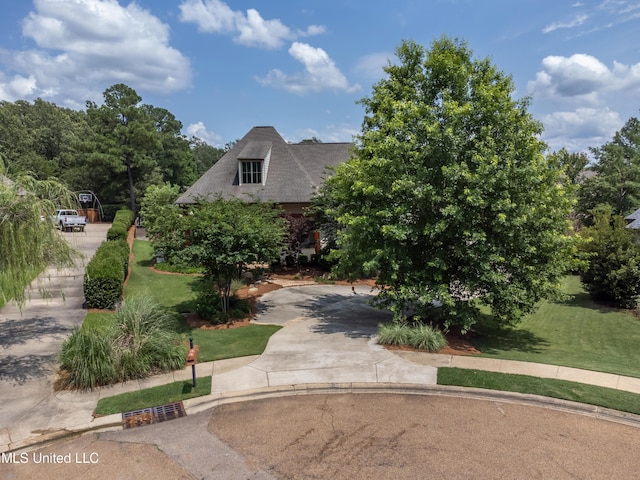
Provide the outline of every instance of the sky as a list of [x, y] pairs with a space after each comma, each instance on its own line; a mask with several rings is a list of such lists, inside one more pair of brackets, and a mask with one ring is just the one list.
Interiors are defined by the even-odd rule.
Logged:
[[105, 89], [122, 82], [137, 91], [144, 103], [167, 109], [183, 124], [183, 133], [219, 147], [244, 136], [253, 126], [274, 126], [286, 141], [296, 142], [313, 137], [326, 142], [351, 141], [360, 131], [365, 112], [358, 100], [372, 95], [372, 86], [386, 76], [382, 67], [397, 61], [394, 51], [403, 40], [412, 40], [427, 47], [443, 35], [466, 41], [477, 59], [489, 57], [496, 67], [514, 79], [514, 98], [531, 97], [530, 113], [544, 125], [543, 139], [552, 151], [563, 147], [572, 152], [586, 152], [609, 141], [630, 117], [640, 117], [640, 0], [251, 0], [0, 0], [0, 100], [9, 101], [42, 99], [77, 110], [84, 109], [87, 100], [101, 104]]

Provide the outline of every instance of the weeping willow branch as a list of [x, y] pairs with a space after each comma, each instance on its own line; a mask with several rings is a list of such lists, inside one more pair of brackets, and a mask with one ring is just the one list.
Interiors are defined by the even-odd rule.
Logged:
[[61, 267], [73, 265], [74, 257], [73, 250], [48, 219], [56, 208], [69, 208], [75, 205], [75, 196], [65, 185], [54, 179], [40, 180], [29, 174], [22, 174], [10, 179], [6, 176], [6, 170], [0, 157], [0, 305], [13, 298], [21, 307], [25, 301], [25, 286], [40, 272], [50, 265]]

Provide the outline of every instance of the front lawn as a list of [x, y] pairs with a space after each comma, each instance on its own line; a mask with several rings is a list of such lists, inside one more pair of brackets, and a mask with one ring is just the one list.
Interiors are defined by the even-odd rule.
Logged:
[[437, 380], [438, 385], [449, 385], [507, 391], [537, 395], [584, 403], [636, 414], [640, 414], [640, 395], [625, 391], [561, 380], [477, 370], [438, 367]]
[[191, 380], [174, 382], [169, 384], [121, 394], [100, 399], [95, 410], [97, 415], [107, 415], [126, 412], [163, 405], [205, 395], [211, 394], [211, 376], [197, 378], [195, 390]]
[[519, 325], [512, 329], [495, 328], [488, 315], [478, 325], [471, 340], [484, 357], [534, 362], [579, 368], [636, 377], [640, 377], [640, 319], [629, 312], [622, 311], [596, 304], [583, 289], [577, 276], [572, 276], [565, 279], [565, 291], [573, 297], [565, 302], [544, 301], [535, 313], [523, 319]]
[[131, 272], [125, 290], [125, 297], [140, 295], [152, 295], [162, 306], [180, 313], [195, 311], [195, 306], [194, 302], [197, 295], [198, 282], [201, 277], [196, 275], [184, 275], [154, 272], [150, 267], [155, 254], [149, 241], [135, 240], [133, 247], [134, 256], [131, 267]]

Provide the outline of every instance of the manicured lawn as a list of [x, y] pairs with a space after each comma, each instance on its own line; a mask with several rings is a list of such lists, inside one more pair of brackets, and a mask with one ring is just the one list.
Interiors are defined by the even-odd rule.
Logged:
[[628, 392], [613, 389], [554, 379], [546, 379], [528, 376], [454, 368], [439, 368], [437, 381], [438, 385], [451, 385], [532, 394], [573, 401], [584, 403], [636, 414], [640, 414], [640, 395]]
[[154, 296], [161, 305], [178, 312], [189, 312], [194, 310], [194, 302], [197, 291], [199, 276], [167, 274], [157, 273], [148, 268], [151, 264], [154, 252], [149, 241], [135, 240], [133, 248], [134, 257], [130, 276], [125, 289], [125, 297], [142, 294]]
[[[148, 268], [152, 259], [153, 251], [149, 242], [136, 240], [134, 244], [134, 257], [131, 274], [125, 289], [125, 297], [137, 295], [153, 295], [160, 304], [169, 309], [180, 313], [194, 311], [193, 302], [197, 294], [198, 276], [181, 275], [157, 273]], [[193, 336], [194, 342], [199, 347], [198, 362], [204, 362], [260, 354], [264, 351], [270, 336], [282, 327], [267, 325], [250, 325], [240, 328], [216, 330], [192, 329], [184, 323], [179, 333], [184, 334], [186, 342], [189, 336]], [[83, 328], [107, 328], [112, 321], [111, 313], [89, 312], [83, 323]]]
[[199, 346], [198, 357], [198, 362], [204, 362], [218, 360], [222, 359], [261, 354], [264, 350], [270, 337], [282, 327], [271, 325], [250, 325], [239, 328], [218, 330], [193, 329], [191, 332], [195, 344]]
[[180, 381], [164, 385], [117, 395], [99, 400], [96, 410], [96, 414], [101, 415], [106, 415], [127, 412], [144, 408], [148, 408], [162, 405], [200, 396], [211, 394], [211, 376], [197, 378], [196, 387], [194, 390], [191, 380], [185, 381]]
[[105, 329], [113, 324], [113, 313], [92, 312], [88, 312], [85, 317], [82, 326], [83, 329]]
[[577, 276], [567, 277], [565, 284], [566, 292], [574, 297], [564, 302], [543, 302], [534, 314], [525, 318], [518, 326], [512, 329], [495, 328], [488, 316], [478, 327], [472, 341], [485, 357], [526, 361], [581, 368], [636, 377], [640, 376], [640, 319], [628, 312], [620, 311], [594, 303], [582, 287]]

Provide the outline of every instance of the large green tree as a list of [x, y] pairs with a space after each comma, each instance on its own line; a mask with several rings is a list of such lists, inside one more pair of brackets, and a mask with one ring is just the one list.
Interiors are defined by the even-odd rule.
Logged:
[[596, 161], [592, 169], [597, 174], [582, 183], [579, 193], [578, 210], [581, 214], [589, 216], [591, 210], [600, 205], [608, 205], [614, 215], [627, 215], [640, 207], [640, 120], [632, 116], [619, 131], [615, 133], [613, 139], [600, 147], [591, 149]]
[[[89, 161], [100, 182], [107, 183], [111, 188], [103, 196], [117, 198], [117, 190], [127, 192], [131, 211], [137, 212], [136, 193], [136, 184], [143, 182], [145, 176], [152, 174], [157, 164], [154, 160], [154, 156], [161, 148], [161, 143], [156, 131], [156, 125], [141, 103], [141, 97], [131, 88], [123, 84], [117, 84], [108, 88], [104, 93], [104, 103], [100, 106], [91, 101], [87, 102], [87, 111], [92, 129], [94, 134], [87, 146]], [[104, 188], [97, 185], [93, 190], [104, 192]]]
[[199, 177], [212, 167], [226, 152], [226, 150], [212, 146], [207, 143], [203, 140], [197, 137], [192, 137], [191, 142], [191, 146], [195, 164], [196, 173]]
[[73, 261], [72, 249], [67, 241], [59, 233], [47, 217], [54, 212], [56, 207], [68, 207], [73, 205], [74, 196], [63, 184], [54, 180], [40, 180], [26, 174], [20, 174], [10, 179], [0, 157], [0, 305], [13, 298], [21, 306], [25, 300], [25, 287], [31, 279], [51, 264], [59, 266], [71, 265]]
[[433, 42], [430, 51], [412, 41], [404, 41], [396, 51], [400, 63], [384, 68], [388, 76], [374, 85], [372, 95], [362, 100], [366, 113], [352, 160], [340, 165], [322, 188], [323, 202], [339, 225], [338, 271], [351, 275], [377, 275], [383, 305], [390, 307], [398, 319], [411, 312], [424, 316], [439, 301], [446, 325], [459, 324], [466, 331], [478, 316], [478, 304], [489, 305], [499, 322], [514, 322], [533, 309], [537, 301], [558, 293], [560, 280], [571, 263], [573, 248], [568, 232], [568, 217], [572, 204], [572, 190], [562, 180], [562, 169], [554, 160], [543, 155], [546, 146], [540, 141], [541, 125], [527, 112], [528, 100], [513, 100], [513, 80], [499, 70], [487, 59], [474, 59], [466, 43], [444, 37]]

